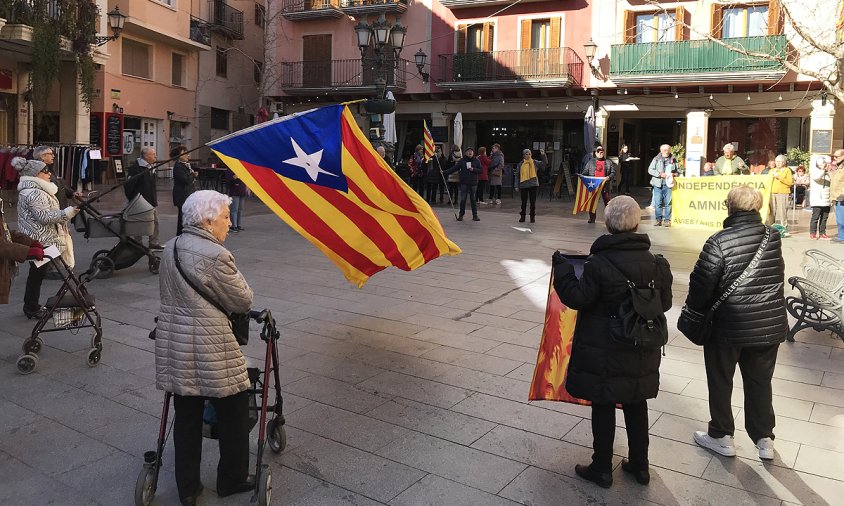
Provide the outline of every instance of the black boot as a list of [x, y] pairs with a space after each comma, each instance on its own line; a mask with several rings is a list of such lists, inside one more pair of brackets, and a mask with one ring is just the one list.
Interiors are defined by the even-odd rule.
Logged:
[[525, 221], [525, 216], [526, 215], [522, 214], [521, 213], [519, 221], [520, 223], [524, 223]]
[[639, 484], [646, 485], [650, 482], [650, 475], [647, 466], [643, 469], [640, 467], [638, 468], [626, 459], [623, 459], [621, 466], [624, 471], [632, 475], [636, 480]]
[[582, 478], [592, 482], [603, 488], [610, 488], [613, 482], [612, 473], [601, 473], [597, 472], [590, 466], [577, 464], [575, 467], [576, 474]]

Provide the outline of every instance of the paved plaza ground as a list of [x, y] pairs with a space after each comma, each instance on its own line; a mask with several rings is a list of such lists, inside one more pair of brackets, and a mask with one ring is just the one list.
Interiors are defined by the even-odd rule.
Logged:
[[[604, 229], [602, 223], [587, 225], [584, 214], [572, 218], [570, 203], [542, 199], [537, 224], [517, 224], [516, 202], [507, 198], [499, 208], [481, 207], [481, 222], [456, 222], [448, 207], [435, 208], [449, 237], [463, 249], [461, 256], [440, 258], [411, 273], [390, 269], [374, 276], [362, 290], [350, 286], [327, 258], [254, 200], [243, 231], [226, 242], [255, 293], [255, 307], [271, 308], [281, 328], [281, 376], [289, 447], [281, 454], [265, 454], [273, 470], [274, 505], [410, 505], [715, 504], [842, 504], [844, 487], [844, 342], [809, 330], [781, 346], [775, 373], [776, 460], [762, 464], [745, 432], [736, 432], [738, 458], [722, 458], [694, 445], [692, 431], [705, 430], [708, 412], [703, 353], [677, 333], [674, 324], [687, 292], [689, 272], [709, 231], [655, 228], [649, 218], [641, 228], [671, 264], [674, 275], [674, 306], [669, 315], [671, 340], [662, 363], [660, 396], [649, 402], [651, 485], [644, 488], [616, 467], [614, 487], [606, 491], [575, 476], [574, 464], [588, 462], [591, 454], [589, 408], [567, 404], [526, 401], [542, 325], [553, 250], [585, 252]], [[47, 333], [35, 374], [18, 375], [14, 364], [33, 325], [20, 311], [25, 274], [15, 279], [10, 304], [0, 309], [0, 505], [130, 505], [144, 452], [154, 448], [163, 396], [154, 386], [153, 342], [146, 338], [159, 305], [158, 280], [142, 262], [107, 279], [90, 282], [105, 333], [102, 363], [93, 369], [85, 364], [90, 334]], [[796, 235], [783, 241], [788, 275], [798, 274], [803, 251], [814, 247], [844, 257], [844, 246], [807, 239], [808, 213], [801, 213]], [[206, 440], [201, 504], [248, 504], [248, 494], [218, 500], [215, 492], [216, 441]], [[168, 444], [155, 504], [177, 505], [171, 440]], [[75, 237], [77, 263], [84, 268], [96, 250], [112, 247], [116, 240]], [[166, 189], [161, 187], [162, 238], [170, 238], [175, 230], [175, 212]], [[743, 391], [738, 377], [733, 402], [738, 429], [744, 428]], [[264, 344], [254, 335], [245, 352], [254, 365], [263, 358]], [[626, 436], [623, 430], [616, 431], [616, 466], [626, 454]], [[59, 282], [46, 282], [43, 297], [53, 294]]]

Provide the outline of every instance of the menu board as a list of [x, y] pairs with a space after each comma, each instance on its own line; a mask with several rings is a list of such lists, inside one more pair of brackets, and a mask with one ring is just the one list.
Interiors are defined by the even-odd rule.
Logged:
[[111, 156], [121, 156], [123, 153], [123, 118], [121, 114], [111, 114], [107, 113], [105, 116], [105, 151]]
[[90, 119], [90, 138], [89, 143], [94, 146], [101, 146], [102, 134], [102, 114], [91, 114]]

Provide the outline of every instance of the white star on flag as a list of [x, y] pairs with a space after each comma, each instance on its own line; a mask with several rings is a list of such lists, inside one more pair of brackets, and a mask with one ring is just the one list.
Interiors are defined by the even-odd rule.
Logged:
[[320, 173], [338, 177], [337, 175], [323, 169], [319, 167], [323, 150], [319, 150], [310, 154], [306, 153], [291, 136], [292, 146], [297, 156], [286, 160], [283, 162], [305, 169], [311, 179], [315, 182]]
[[591, 182], [589, 182], [587, 186], [591, 189], [595, 187], [595, 183]]

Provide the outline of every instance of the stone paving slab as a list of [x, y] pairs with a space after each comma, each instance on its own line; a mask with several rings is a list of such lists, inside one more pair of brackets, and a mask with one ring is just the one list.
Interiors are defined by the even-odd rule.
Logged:
[[[526, 401], [544, 314], [552, 251], [585, 252], [604, 228], [568, 214], [571, 203], [541, 202], [538, 223], [528, 227], [518, 223], [512, 200], [500, 206], [480, 209], [482, 222], [455, 222], [445, 207], [435, 207], [447, 234], [463, 248], [463, 255], [438, 259], [412, 273], [389, 269], [374, 276], [362, 290], [350, 286], [323, 255], [252, 200], [247, 205], [247, 229], [226, 241], [256, 294], [256, 306], [272, 309], [280, 327], [281, 379], [289, 445], [282, 454], [265, 456], [274, 473], [274, 503], [296, 505], [391, 505], [728, 504], [836, 504], [844, 494], [844, 342], [807, 329], [781, 347], [773, 381], [777, 419], [776, 459], [762, 464], [745, 432], [741, 380], [737, 374], [733, 399], [738, 458], [714, 456], [692, 443], [692, 432], [706, 428], [708, 411], [702, 351], [672, 329], [687, 291], [688, 274], [709, 231], [653, 228], [647, 218], [641, 228], [673, 265], [675, 307], [668, 313], [672, 337], [663, 360], [660, 394], [649, 403], [652, 483], [644, 488], [616, 468], [614, 486], [606, 491], [576, 477], [573, 464], [589, 462], [591, 452], [590, 408], [579, 405]], [[19, 314], [24, 275], [14, 281], [11, 304], [0, 308], [0, 504], [130, 504], [143, 452], [154, 447], [163, 394], [154, 387], [153, 342], [146, 338], [157, 310], [158, 280], [142, 262], [89, 285], [104, 321], [103, 361], [94, 369], [84, 363], [91, 334], [46, 333], [37, 372], [21, 377], [13, 365], [34, 323]], [[844, 257], [841, 246], [807, 239], [800, 228], [783, 243], [787, 276], [799, 274], [802, 252], [813, 247]], [[202, 474], [206, 489], [199, 503], [213, 505], [244, 504], [249, 494], [220, 500], [214, 492], [217, 442], [205, 441]], [[156, 504], [176, 504], [171, 441], [166, 450]], [[114, 239], [77, 240], [76, 255], [83, 269], [95, 250], [113, 247]], [[253, 328], [251, 343], [243, 349], [251, 365], [260, 364], [266, 350]], [[616, 466], [627, 451], [623, 417], [618, 414], [615, 450]], [[174, 234], [175, 208], [161, 206], [162, 237]], [[47, 281], [44, 296], [58, 290], [59, 282]], [[162, 202], [168, 202], [167, 188], [162, 187]]]

